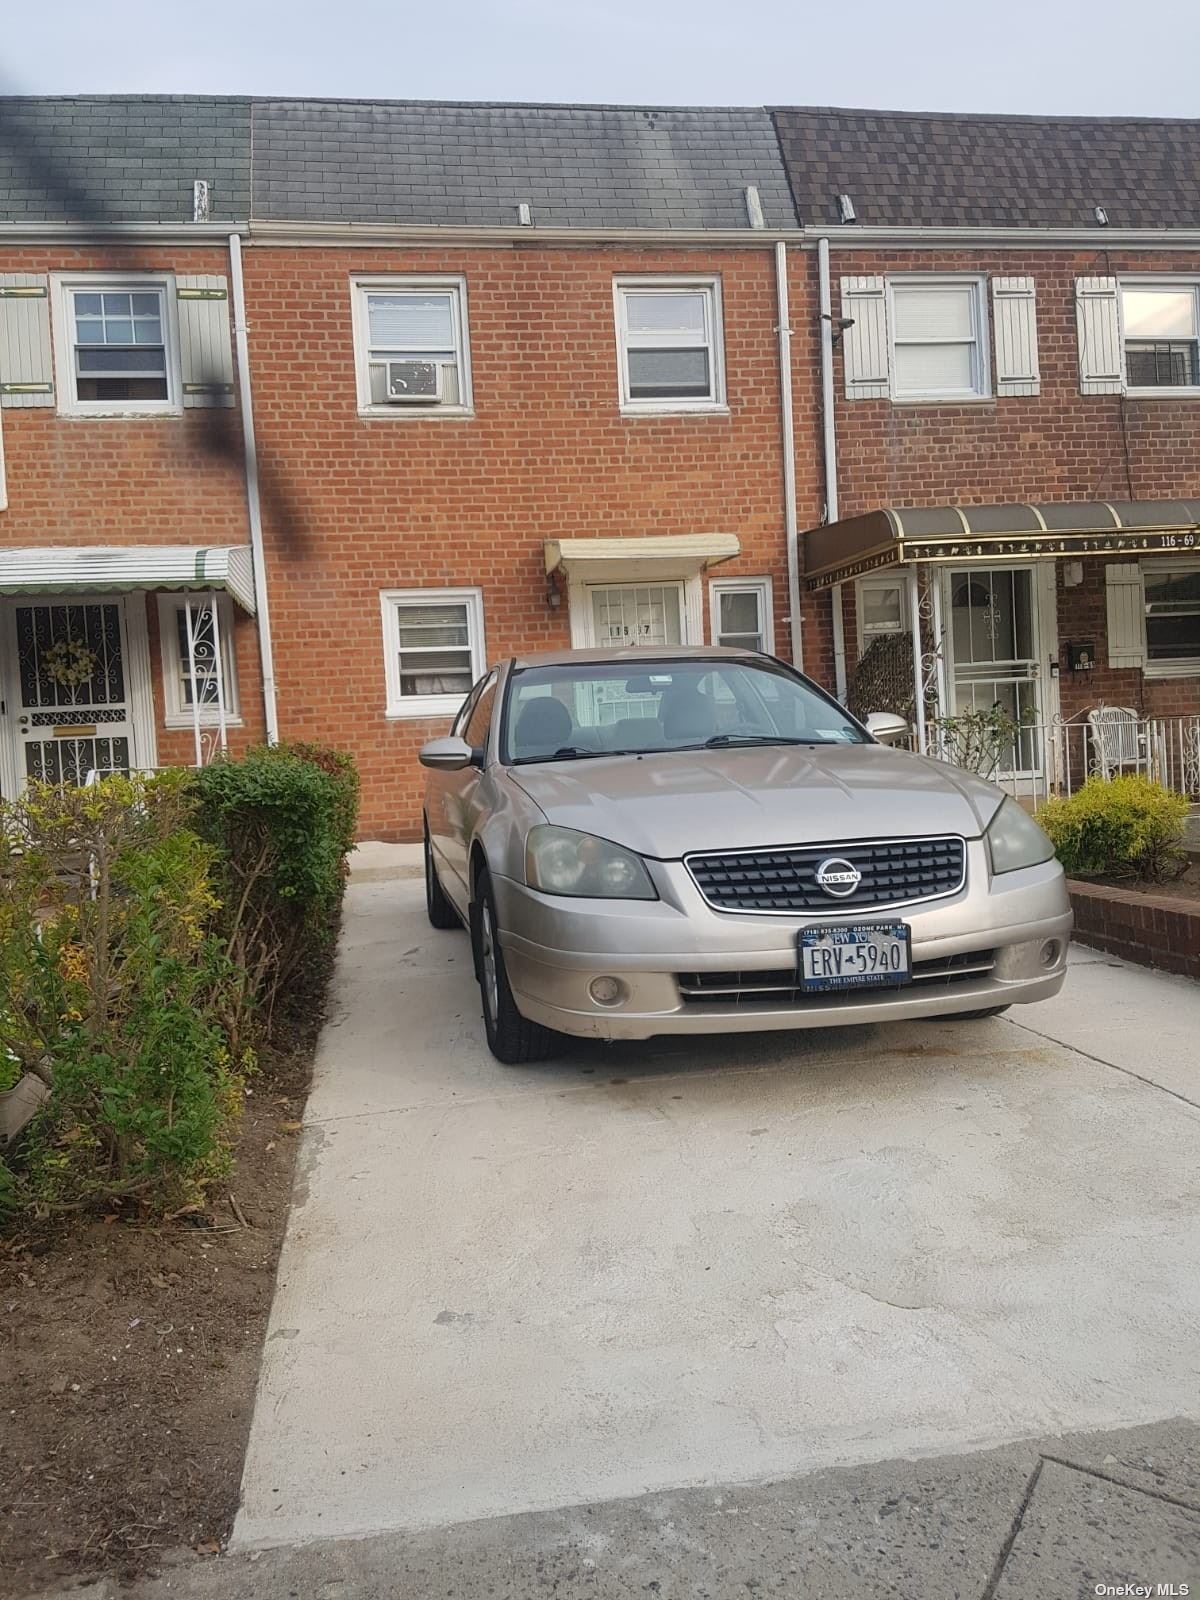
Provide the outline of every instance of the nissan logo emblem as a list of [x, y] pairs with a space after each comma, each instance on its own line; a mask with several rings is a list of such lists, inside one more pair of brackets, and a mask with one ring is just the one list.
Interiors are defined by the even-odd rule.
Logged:
[[844, 898], [853, 894], [861, 882], [862, 874], [852, 863], [843, 858], [832, 857], [826, 859], [819, 864], [816, 871], [816, 881], [826, 894], [839, 898]]

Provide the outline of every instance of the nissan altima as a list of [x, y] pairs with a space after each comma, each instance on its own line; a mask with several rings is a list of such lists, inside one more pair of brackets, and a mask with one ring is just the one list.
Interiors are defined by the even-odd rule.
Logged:
[[446, 736], [423, 747], [425, 882], [429, 919], [436, 928], [468, 927], [490, 1050], [504, 1063], [539, 1059], [564, 1034], [626, 1040], [668, 1034], [821, 1027], [925, 1017], [982, 1017], [1054, 995], [1064, 981], [1071, 915], [1063, 873], [1045, 833], [1018, 803], [979, 776], [889, 745], [905, 724], [885, 715], [859, 722], [806, 677], [770, 657], [715, 647], [576, 651], [506, 659], [475, 685]]

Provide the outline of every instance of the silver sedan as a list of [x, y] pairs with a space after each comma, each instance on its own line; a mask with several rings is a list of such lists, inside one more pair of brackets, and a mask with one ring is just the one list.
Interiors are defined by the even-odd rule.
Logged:
[[1062, 986], [1072, 917], [1063, 874], [1047, 836], [1019, 804], [976, 775], [888, 746], [905, 725], [895, 717], [873, 716], [863, 726], [811, 681], [772, 658], [723, 648], [581, 650], [506, 660], [472, 689], [448, 736], [425, 745], [425, 865], [428, 914], [435, 928], [469, 927], [489, 1047], [505, 1063], [537, 1059], [554, 1047], [556, 1033], [624, 1040], [667, 1034], [800, 1028], [937, 1016], [979, 1017], [1055, 994]]

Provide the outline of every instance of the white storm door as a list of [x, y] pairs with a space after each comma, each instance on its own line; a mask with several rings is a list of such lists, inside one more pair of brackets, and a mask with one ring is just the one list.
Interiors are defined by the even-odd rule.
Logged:
[[1031, 565], [1018, 567], [966, 567], [949, 569], [945, 575], [944, 603], [948, 626], [949, 683], [952, 715], [997, 709], [1028, 729], [1018, 734], [1005, 770], [1014, 775], [1036, 775], [1042, 768], [1042, 741], [1034, 725], [1045, 723], [1038, 590], [1035, 568]]
[[679, 582], [595, 586], [590, 589], [592, 629], [595, 646], [602, 647], [656, 647], [678, 645], [683, 642], [684, 586]]
[[63, 598], [9, 601], [6, 610], [7, 672], [4, 724], [9, 784], [20, 789], [29, 778], [59, 784], [83, 784], [90, 773], [128, 772], [137, 762], [126, 631], [124, 599], [117, 597], [84, 601]]

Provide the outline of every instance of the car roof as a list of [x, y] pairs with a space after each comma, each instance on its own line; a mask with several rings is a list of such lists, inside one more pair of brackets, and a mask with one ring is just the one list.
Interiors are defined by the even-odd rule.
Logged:
[[722, 646], [649, 646], [606, 647], [542, 652], [523, 654], [511, 658], [511, 665], [516, 669], [575, 663], [605, 663], [624, 664], [633, 662], [672, 661], [699, 659], [744, 659], [759, 652]]

